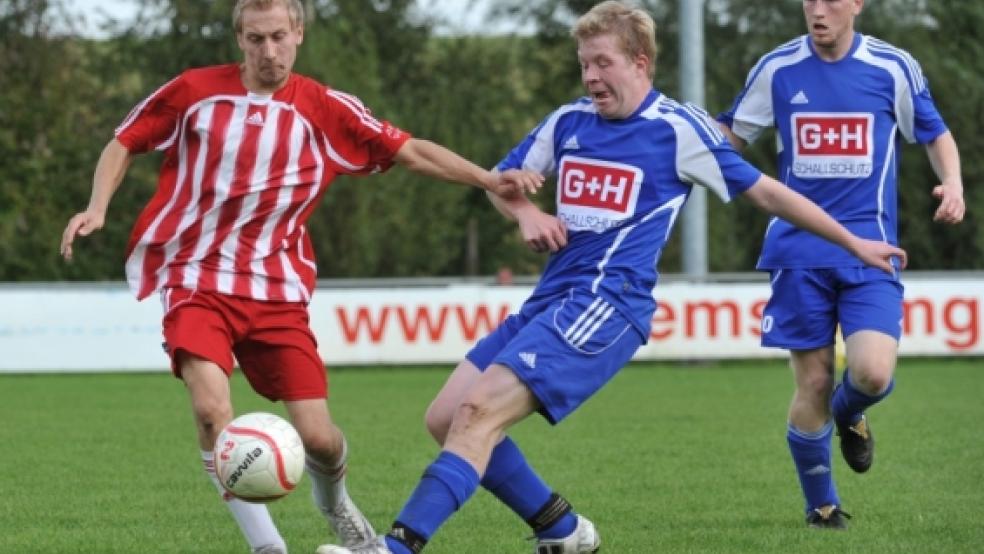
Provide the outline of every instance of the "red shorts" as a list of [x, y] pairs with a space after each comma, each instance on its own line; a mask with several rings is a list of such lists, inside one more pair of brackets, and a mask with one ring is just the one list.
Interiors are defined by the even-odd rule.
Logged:
[[326, 369], [317, 351], [317, 342], [309, 326], [309, 318], [306, 305], [294, 302], [268, 302], [236, 297], [213, 292], [194, 291], [183, 289], [167, 289], [162, 292], [165, 312], [162, 323], [166, 349], [172, 361], [172, 370], [176, 377], [181, 377], [177, 361], [179, 352], [183, 352], [214, 362], [230, 376], [234, 368], [233, 354], [253, 390], [271, 400], [297, 400], [327, 398]]

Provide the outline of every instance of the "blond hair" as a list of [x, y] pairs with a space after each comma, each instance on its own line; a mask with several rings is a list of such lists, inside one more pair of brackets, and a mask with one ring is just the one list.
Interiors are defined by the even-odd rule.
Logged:
[[596, 5], [576, 21], [570, 33], [579, 42], [599, 35], [610, 34], [615, 36], [622, 51], [631, 59], [639, 55], [645, 55], [649, 61], [648, 73], [651, 80], [655, 75], [657, 50], [656, 37], [656, 24], [650, 15], [642, 9], [630, 7], [617, 0], [607, 0]]
[[304, 22], [304, 9], [300, 0], [237, 0], [232, 15], [234, 29], [237, 34], [241, 33], [243, 29], [243, 18], [242, 13], [246, 8], [253, 9], [266, 10], [276, 5], [282, 5], [287, 9], [291, 27], [295, 29], [303, 26]]

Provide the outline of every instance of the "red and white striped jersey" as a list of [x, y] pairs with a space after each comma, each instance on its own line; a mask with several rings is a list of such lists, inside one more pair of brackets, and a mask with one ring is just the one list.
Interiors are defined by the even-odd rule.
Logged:
[[404, 131], [374, 117], [356, 97], [331, 89], [305, 76], [292, 74], [285, 85], [272, 95], [251, 94], [241, 83], [239, 65], [232, 64], [185, 71], [135, 107], [116, 131], [116, 138], [133, 154], [155, 149], [165, 151], [157, 191], [137, 220], [127, 248], [126, 275], [131, 288], [141, 300], [158, 289], [175, 287], [210, 291], [267, 301], [310, 301], [316, 277], [315, 256], [304, 223], [336, 174], [362, 175], [388, 170], [398, 149], [411, 137]]

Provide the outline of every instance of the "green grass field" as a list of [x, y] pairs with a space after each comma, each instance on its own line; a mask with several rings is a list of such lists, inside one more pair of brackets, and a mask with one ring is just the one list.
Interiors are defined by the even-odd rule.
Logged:
[[[897, 376], [898, 386], [890, 400], [869, 412], [878, 443], [876, 466], [864, 476], [853, 474], [838, 456], [834, 469], [845, 509], [855, 515], [849, 532], [807, 531], [802, 522], [802, 502], [785, 443], [785, 412], [792, 384], [784, 362], [750, 362], [703, 366], [632, 365], [570, 419], [553, 429], [538, 417], [520, 425], [512, 434], [542, 475], [600, 527], [604, 553], [706, 552], [939, 553], [984, 552], [984, 364], [979, 360], [902, 360]], [[201, 470], [186, 393], [181, 383], [164, 374], [0, 376], [0, 553], [245, 553], [248, 549]], [[331, 408], [352, 445], [349, 490], [379, 530], [386, 528], [437, 450], [422, 427], [423, 412], [445, 377], [447, 369], [333, 369]], [[482, 490], [431, 542], [426, 553], [522, 553], [532, 551], [528, 527]], [[309, 553], [330, 535], [312, 506], [306, 478], [297, 492], [270, 507], [293, 553]], [[255, 409], [283, 413], [282, 408], [253, 395], [238, 374], [233, 381], [238, 414]]]

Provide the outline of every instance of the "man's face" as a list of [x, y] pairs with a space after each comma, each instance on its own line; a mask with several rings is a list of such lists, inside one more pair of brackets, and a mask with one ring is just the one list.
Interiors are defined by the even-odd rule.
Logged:
[[272, 92], [285, 83], [296, 59], [297, 47], [303, 40], [303, 27], [292, 28], [287, 7], [280, 4], [275, 4], [264, 10], [252, 8], [242, 11], [242, 32], [237, 35], [238, 44], [244, 54], [244, 71], [243, 80], [248, 88], [259, 87], [259, 91]]
[[633, 60], [619, 47], [617, 38], [611, 34], [602, 34], [579, 41], [577, 53], [581, 68], [582, 81], [588, 93], [601, 116], [608, 119], [619, 119], [627, 117], [635, 111], [652, 87], [647, 73], [648, 61], [645, 56], [638, 56]]
[[803, 6], [807, 27], [815, 47], [830, 49], [842, 46], [853, 37], [854, 18], [860, 13], [864, 0], [803, 0]]

